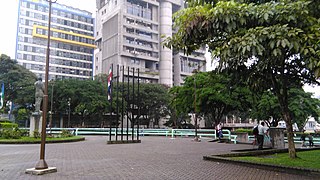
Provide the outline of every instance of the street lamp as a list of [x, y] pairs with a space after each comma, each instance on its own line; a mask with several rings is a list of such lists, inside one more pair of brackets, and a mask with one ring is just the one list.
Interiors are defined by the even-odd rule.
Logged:
[[[41, 140], [40, 155], [40, 159], [37, 163], [35, 167], [35, 171], [36, 170], [42, 171], [40, 170], [47, 171], [48, 172], [44, 172], [42, 173], [55, 172], [57, 171], [55, 167], [48, 168], [48, 166], [45, 160], [45, 150], [46, 130], [46, 122], [48, 106], [48, 78], [49, 66], [50, 46], [50, 38], [51, 32], [50, 34], [51, 24], [51, 11], [52, 3], [54, 3], [58, 0], [46, 0], [49, 4], [49, 10], [48, 27], [47, 44], [46, 57], [45, 76], [45, 86], [43, 98], [43, 112], [42, 121]], [[26, 173], [29, 173], [28, 169]]]
[[70, 109], [71, 111], [70, 107], [71, 103], [71, 98], [69, 98], [68, 101], [68, 129], [70, 126]]

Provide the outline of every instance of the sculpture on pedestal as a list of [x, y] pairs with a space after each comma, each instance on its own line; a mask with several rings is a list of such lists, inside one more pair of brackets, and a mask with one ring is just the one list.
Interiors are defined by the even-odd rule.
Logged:
[[35, 111], [36, 113], [40, 113], [40, 109], [42, 100], [43, 99], [44, 91], [44, 83], [42, 82], [42, 78], [39, 77], [37, 81], [34, 83], [35, 87]]

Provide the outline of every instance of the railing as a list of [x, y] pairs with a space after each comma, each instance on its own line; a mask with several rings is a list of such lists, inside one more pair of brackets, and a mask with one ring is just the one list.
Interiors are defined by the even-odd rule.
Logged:
[[[195, 136], [195, 129], [139, 129], [139, 136], [162, 136], [171, 137], [173, 138], [178, 136], [182, 137]], [[52, 129], [48, 128], [46, 130], [48, 134], [60, 134], [63, 130], [67, 130], [71, 133], [75, 135], [109, 135], [110, 133], [110, 128], [50, 128]], [[197, 134], [199, 138], [208, 138], [217, 139], [216, 130], [214, 129], [197, 129]], [[128, 129], [124, 128], [121, 132], [121, 128], [111, 128], [111, 135], [125, 135], [127, 134], [132, 135], [132, 131], [136, 136], [138, 134], [137, 129], [128, 128]], [[236, 144], [237, 140], [237, 135], [232, 135], [230, 131], [231, 130], [223, 129], [222, 131], [223, 135], [223, 139], [227, 139]], [[28, 130], [30, 128], [20, 128], [22, 129], [26, 129]]]
[[[294, 137], [294, 143], [299, 144], [299, 143], [302, 144], [303, 142], [301, 139], [301, 137]], [[313, 138], [313, 141], [314, 145], [320, 145], [320, 138]], [[304, 142], [307, 143], [309, 142], [309, 139], [310, 138], [306, 137]], [[287, 137], [286, 136], [284, 140], [286, 144], [287, 143], [288, 143]]]
[[[294, 137], [294, 143], [297, 144], [302, 144], [303, 142], [301, 139], [301, 137]], [[313, 137], [313, 141], [314, 145], [320, 145], [320, 138], [317, 138]], [[255, 136], [253, 135], [249, 135], [248, 137], [248, 141], [251, 142], [253, 142], [255, 140]], [[309, 139], [307, 136], [305, 139], [305, 143], [308, 143]], [[284, 142], [287, 143], [288, 143], [287, 137], [284, 137]]]

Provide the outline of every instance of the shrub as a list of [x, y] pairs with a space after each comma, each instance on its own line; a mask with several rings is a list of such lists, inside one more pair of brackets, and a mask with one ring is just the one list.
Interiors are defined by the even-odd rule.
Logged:
[[33, 133], [34, 138], [41, 138], [41, 135], [38, 130], [34, 130]]
[[62, 138], [67, 137], [72, 137], [73, 136], [69, 130], [62, 130], [61, 135], [61, 137], [64, 137]]
[[252, 135], [252, 131], [254, 130], [250, 129], [245, 129], [239, 128], [241, 129], [236, 129], [235, 132], [238, 133], [249, 133], [247, 134]]
[[20, 139], [22, 135], [22, 133], [19, 128], [15, 128], [13, 129], [3, 129], [1, 133], [1, 137], [7, 139]]
[[11, 129], [19, 127], [18, 126], [18, 124], [9, 122], [0, 122], [0, 128], [3, 129]]

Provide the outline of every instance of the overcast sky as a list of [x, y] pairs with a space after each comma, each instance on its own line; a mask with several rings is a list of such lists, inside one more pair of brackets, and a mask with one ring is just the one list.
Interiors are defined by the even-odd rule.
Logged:
[[[16, 32], [17, 27], [18, 7], [18, 0], [0, 0], [0, 22], [1, 26], [0, 31], [0, 54], [4, 54], [8, 55], [12, 58], [15, 58], [15, 54]], [[96, 6], [95, 8], [96, 2], [95, 0], [57, 0], [58, 3], [70, 6], [91, 12], [95, 17]], [[316, 96], [320, 98], [320, 88], [318, 87], [313, 87], [307, 86], [309, 87], [305, 87], [305, 91], [312, 92], [316, 93]], [[208, 66], [212, 63], [208, 61], [207, 66], [208, 64], [207, 69], [211, 69], [212, 68]], [[207, 53], [206, 57], [209, 59], [210, 57]]]
[[[0, 31], [0, 54], [6, 54], [10, 56], [12, 58], [14, 58], [15, 53], [16, 33], [17, 26], [18, 8], [18, 4], [19, 0], [0, 0], [0, 22], [1, 26]], [[74, 7], [79, 9], [88, 11], [94, 14], [96, 9], [95, 4], [96, 6], [96, 1], [94, 0], [57, 0], [57, 4], [58, 3]]]

